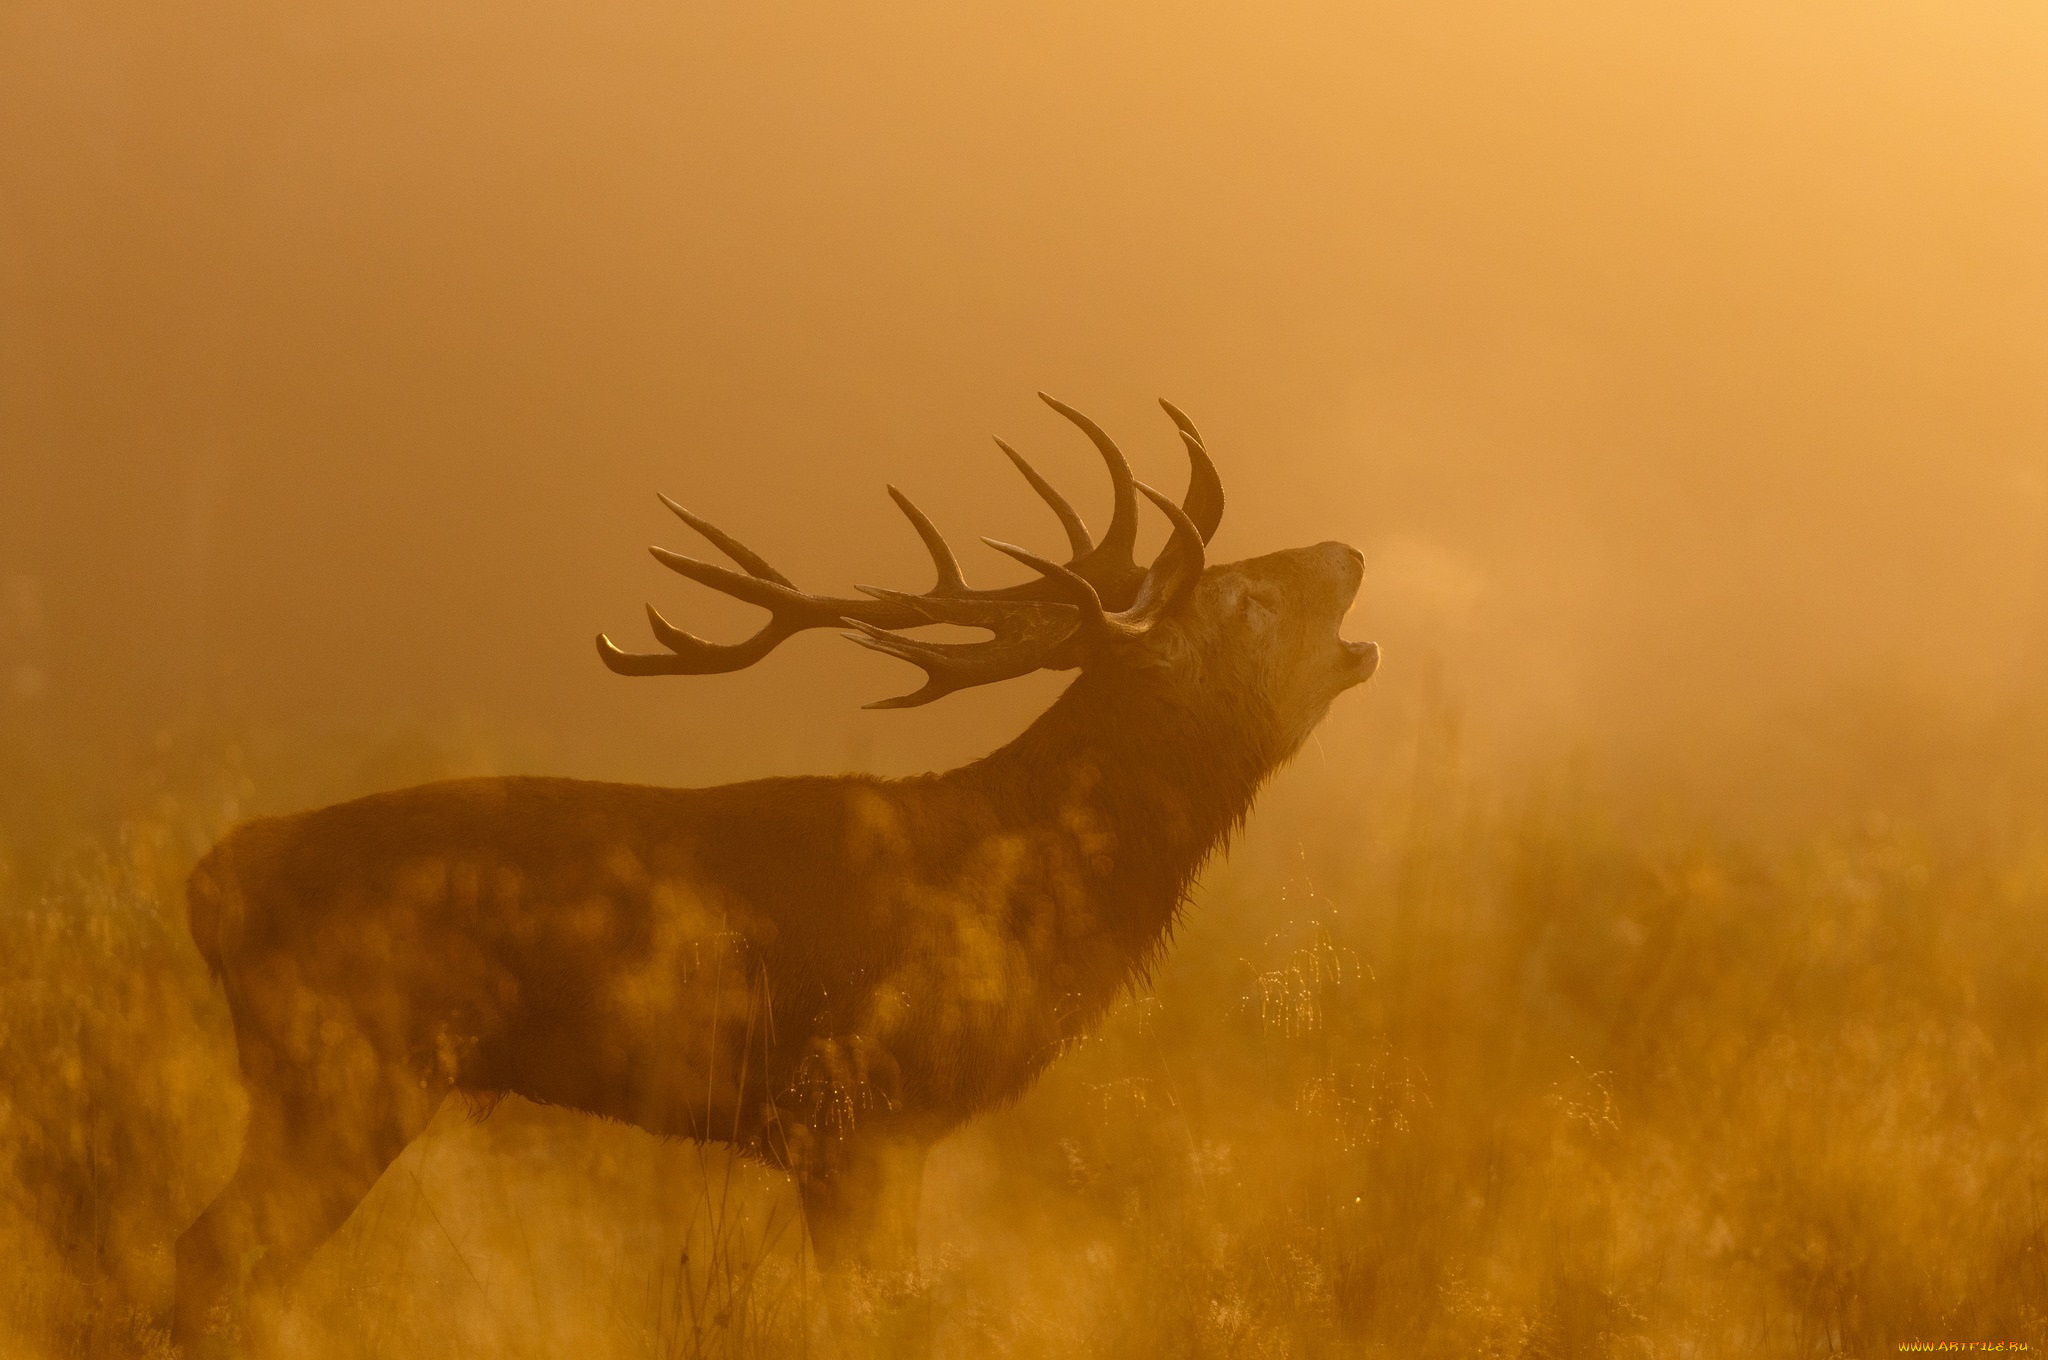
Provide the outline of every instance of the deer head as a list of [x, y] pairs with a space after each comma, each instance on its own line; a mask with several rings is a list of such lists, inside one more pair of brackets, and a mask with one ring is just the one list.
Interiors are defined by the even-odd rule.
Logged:
[[[1190, 486], [1179, 505], [1134, 477], [1122, 452], [1103, 430], [1085, 415], [1041, 392], [1041, 399], [1087, 434], [1104, 460], [1115, 493], [1110, 527], [1099, 542], [1064, 498], [1010, 444], [995, 441], [1064, 527], [1072, 555], [1060, 564], [1011, 544], [984, 538], [987, 545], [1032, 569], [1037, 579], [997, 590], [970, 588], [946, 539], [909, 498], [893, 486], [887, 489], [932, 555], [936, 583], [921, 595], [863, 585], [864, 600], [806, 594], [752, 550], [664, 495], [663, 503], [744, 570], [740, 573], [655, 546], [656, 560], [701, 584], [769, 610], [769, 622], [751, 638], [735, 644], [714, 644], [676, 628], [650, 605], [647, 617], [667, 654], [626, 654], [601, 633], [599, 655], [614, 672], [630, 675], [719, 673], [748, 667], [796, 632], [819, 627], [848, 627], [851, 641], [919, 665], [928, 677], [920, 690], [867, 705], [872, 708], [917, 707], [957, 690], [1049, 669], [1075, 669], [1120, 689], [1142, 685], [1154, 701], [1187, 710], [1229, 704], [1279, 745], [1269, 756], [1284, 757], [1302, 742], [1338, 693], [1371, 677], [1379, 658], [1375, 643], [1343, 641], [1338, 630], [1362, 579], [1363, 556], [1347, 544], [1325, 543], [1226, 564], [1207, 564], [1204, 547], [1219, 525], [1225, 501], [1220, 480], [1194, 423], [1170, 402], [1160, 402], [1178, 429], [1191, 464]], [[1169, 542], [1147, 568], [1133, 561], [1139, 494], [1157, 506], [1173, 527]], [[947, 643], [906, 636], [906, 631], [933, 624], [967, 625], [990, 633], [984, 642]]]

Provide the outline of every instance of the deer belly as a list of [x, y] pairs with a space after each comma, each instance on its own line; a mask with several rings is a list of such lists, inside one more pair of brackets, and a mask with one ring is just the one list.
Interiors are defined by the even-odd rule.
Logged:
[[745, 1143], [760, 1136], [769, 1071], [775, 1064], [763, 996], [744, 977], [672, 979], [660, 984], [645, 978], [610, 976], [593, 985], [570, 978], [531, 986], [512, 1022], [482, 1043], [463, 1073], [463, 1085], [515, 1094], [620, 1120], [656, 1133]]

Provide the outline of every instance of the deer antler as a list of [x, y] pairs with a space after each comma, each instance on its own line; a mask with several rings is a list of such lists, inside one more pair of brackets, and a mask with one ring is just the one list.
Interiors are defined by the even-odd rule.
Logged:
[[1191, 466], [1190, 486], [1181, 507], [1198, 528], [1201, 541], [1206, 546], [1220, 525], [1225, 503], [1224, 493], [1220, 477], [1193, 422], [1173, 403], [1161, 397], [1159, 403], [1176, 425], [1189, 455]]
[[916, 692], [870, 703], [863, 707], [878, 709], [919, 706], [961, 689], [1018, 677], [1043, 668], [1067, 669], [1076, 661], [1055, 664], [1080, 626], [1080, 611], [1071, 605], [1049, 602], [918, 598], [874, 588], [876, 596], [906, 603], [916, 600], [925, 622], [938, 622], [985, 628], [994, 635], [990, 640], [966, 643], [944, 643], [914, 640], [851, 617], [843, 621], [859, 631], [843, 635], [854, 642], [920, 666], [928, 674], [926, 684]]
[[[1111, 530], [1098, 547], [1080, 516], [1016, 449], [999, 437], [994, 440], [1060, 520], [1074, 554], [1067, 565], [1113, 597], [1122, 593], [1117, 586], [1132, 590], [1143, 574], [1130, 557], [1135, 537], [1135, 484], [1126, 460], [1109, 436], [1085, 415], [1041, 391], [1039, 397], [1086, 432], [1101, 453], [1110, 472], [1116, 496]], [[1206, 544], [1219, 526], [1225, 504], [1220, 477], [1192, 421], [1171, 402], [1161, 398], [1160, 405], [1174, 421], [1188, 453], [1191, 466], [1190, 484], [1181, 508], [1196, 525], [1201, 543]]]
[[1051, 562], [1014, 545], [987, 537], [982, 541], [1039, 572], [1045, 584], [1067, 597], [1067, 603], [915, 597], [877, 588], [861, 587], [877, 597], [916, 607], [933, 621], [988, 628], [995, 636], [989, 641], [960, 644], [933, 643], [909, 639], [855, 619], [846, 620], [860, 631], [845, 635], [855, 642], [917, 664], [927, 672], [927, 684], [915, 693], [866, 705], [870, 708], [908, 707], [926, 703], [955, 690], [1019, 676], [1038, 669], [1068, 669], [1081, 663], [1081, 650], [1090, 644], [1111, 646], [1141, 638], [1198, 583], [1204, 567], [1203, 545], [1198, 528], [1179, 506], [1142, 482], [1133, 484], [1174, 521], [1173, 538], [1144, 575], [1134, 604], [1121, 612], [1106, 611], [1093, 585], [1074, 568]]
[[[601, 660], [616, 673], [631, 675], [724, 673], [750, 666], [797, 632], [819, 627], [851, 625], [851, 640], [922, 666], [929, 677], [921, 690], [868, 707], [904, 707], [927, 703], [950, 692], [1046, 669], [1079, 665], [1081, 647], [1140, 636], [1200, 579], [1204, 545], [1220, 520], [1223, 502], [1221, 483], [1192, 423], [1169, 403], [1161, 402], [1180, 430], [1191, 464], [1190, 486], [1182, 507], [1135, 480], [1121, 451], [1092, 420], [1042, 392], [1040, 397], [1088, 434], [1110, 471], [1114, 496], [1112, 521], [1100, 544], [1093, 540], [1080, 516], [1024, 458], [1000, 439], [996, 442], [1061, 521], [1074, 556], [1063, 566], [998, 541], [986, 542], [1037, 571], [1039, 580], [990, 591], [970, 588], [944, 536], [902, 491], [887, 488], [932, 557], [937, 581], [921, 596], [863, 585], [868, 600], [807, 594], [745, 545], [664, 495], [661, 502], [745, 571], [739, 572], [659, 547], [649, 549], [658, 561], [695, 581], [769, 611], [770, 621], [751, 637], [736, 644], [716, 644], [677, 628], [648, 605], [649, 624], [668, 654], [627, 654], [601, 634], [596, 640]], [[1175, 525], [1171, 540], [1148, 570], [1133, 561], [1138, 490], [1161, 507]], [[940, 643], [906, 638], [893, 631], [947, 622], [987, 629], [992, 638], [972, 643]]]
[[1183, 510], [1144, 482], [1134, 484], [1170, 518], [1175, 528], [1168, 544], [1144, 575], [1132, 605], [1121, 611], [1106, 610], [1094, 586], [1074, 568], [1053, 563], [1014, 545], [985, 537], [984, 542], [1039, 572], [1043, 579], [1062, 592], [1078, 611], [1078, 626], [1091, 640], [1116, 641], [1139, 639], [1197, 584], [1206, 563], [1199, 529]]

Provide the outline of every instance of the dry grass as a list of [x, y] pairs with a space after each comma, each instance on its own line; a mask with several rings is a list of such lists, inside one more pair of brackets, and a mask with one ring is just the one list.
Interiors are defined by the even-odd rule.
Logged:
[[[1917, 1340], [2048, 1342], [2048, 815], [2011, 783], [1940, 778], [1941, 796], [1883, 816], [1862, 800], [1807, 836], [1763, 844], [1628, 810], [1644, 801], [1565, 780], [1504, 795], [1458, 773], [1453, 749], [1426, 742], [1412, 778], [1305, 826], [1260, 824], [1255, 838], [1303, 847], [1276, 869], [1255, 853], [1215, 876], [1153, 993], [1130, 1001], [1019, 1107], [979, 1121], [935, 1156], [928, 1197], [926, 1290], [942, 1356], [1875, 1357]], [[223, 1009], [183, 933], [174, 884], [249, 788], [231, 766], [196, 764], [95, 841], [17, 843], [0, 883], [0, 1354], [55, 1357], [146, 1352], [169, 1286], [167, 1243], [227, 1175], [241, 1118]], [[453, 1107], [380, 1185], [300, 1287], [295, 1350], [324, 1355], [784, 1356], [822, 1350], [791, 1197], [773, 1175], [701, 1149], [510, 1102], [479, 1122]]]

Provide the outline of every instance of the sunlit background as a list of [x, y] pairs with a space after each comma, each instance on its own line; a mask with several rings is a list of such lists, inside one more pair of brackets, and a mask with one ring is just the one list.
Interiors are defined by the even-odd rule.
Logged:
[[1227, 475], [1226, 557], [1338, 536], [1372, 559], [1359, 625], [1388, 649], [1383, 691], [1337, 715], [1324, 745], [1369, 761], [1371, 716], [1430, 671], [1523, 737], [1666, 743], [1872, 687], [1986, 712], [2041, 684], [2048, 474], [2048, 24], [2033, 5], [1004, 7], [351, 5], [122, 10], [29, 2], [5, 14], [0, 284], [10, 722], [40, 723], [83, 760], [204, 712], [310, 733], [453, 714], [527, 746], [547, 770], [682, 782], [864, 764], [895, 772], [962, 758], [1016, 728], [1052, 686], [959, 696], [933, 712], [859, 714], [906, 675], [830, 636], [808, 638], [738, 679], [623, 681], [595, 663], [595, 631], [645, 641], [640, 605], [737, 636], [752, 619], [650, 562], [646, 543], [692, 544], [652, 498], [659, 488], [731, 529], [813, 589], [923, 580], [921, 554], [881, 487], [904, 485], [967, 547], [981, 533], [1060, 541], [988, 436], [1019, 442], [1100, 518], [1106, 490], [1083, 442], [1031, 398], [1042, 387], [1097, 415], [1155, 481], [1182, 478], [1159, 394], [1200, 421]]
[[[594, 634], [651, 649], [641, 605], [718, 639], [742, 637], [756, 616], [660, 568], [644, 547], [702, 548], [653, 498], [662, 490], [742, 538], [809, 589], [926, 585], [925, 556], [882, 488], [903, 486], [948, 530], [976, 581], [1015, 579], [979, 534], [1055, 548], [1058, 528], [989, 440], [1016, 442], [1100, 525], [1108, 487], [1086, 442], [1033, 398], [1042, 387], [1100, 419], [1148, 480], [1178, 492], [1186, 473], [1160, 395], [1200, 423], [1229, 490], [1218, 558], [1343, 538], [1370, 563], [1348, 633], [1384, 645], [1381, 677], [1343, 701], [1252, 824], [1245, 864], [1290, 864], [1379, 772], [1444, 758], [1510, 788], [1560, 769], [1755, 837], [1849, 821], [1958, 753], [2011, 753], [2040, 725], [2048, 668], [2048, 17], [2038, 4], [818, 5], [359, 3], [126, 7], [13, 0], [0, 20], [0, 848], [37, 865], [76, 835], [110, 835], [181, 751], [232, 749], [240, 811], [274, 811], [469, 768], [690, 784], [794, 772], [911, 772], [964, 761], [1016, 733], [1063, 683], [1046, 674], [901, 713], [859, 707], [915, 686], [910, 669], [817, 633], [736, 677], [621, 679], [598, 664]], [[1278, 967], [1241, 910], [1189, 935], [1205, 969]], [[1658, 891], [1708, 891], [1676, 869]], [[1097, 1056], [1102, 1082], [1139, 1069]]]

